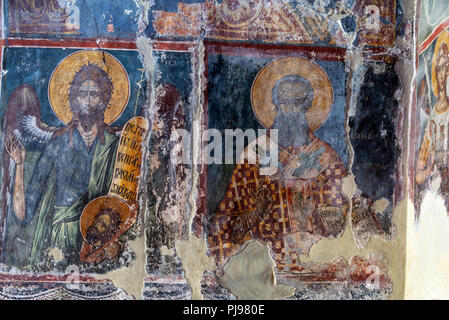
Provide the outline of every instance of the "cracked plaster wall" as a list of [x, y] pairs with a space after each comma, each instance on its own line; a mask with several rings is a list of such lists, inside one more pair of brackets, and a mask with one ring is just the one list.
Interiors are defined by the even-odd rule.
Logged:
[[[358, 255], [366, 256], [371, 253], [380, 252], [386, 259], [388, 266], [388, 275], [391, 279], [393, 284], [393, 290], [389, 298], [400, 299], [404, 297], [405, 279], [404, 267], [405, 263], [406, 217], [407, 213], [406, 206], [406, 200], [397, 199], [394, 208], [390, 207], [393, 216], [394, 234], [388, 239], [371, 239], [364, 248], [359, 248], [355, 242], [348, 223], [345, 231], [340, 239], [322, 240], [312, 246], [309, 256], [304, 256], [304, 261], [324, 263], [342, 257], [349, 262], [353, 256]], [[395, 66], [397, 73], [401, 80], [401, 87], [398, 99], [400, 100], [400, 112], [404, 113], [410, 102], [412, 77], [414, 73], [413, 64], [413, 48], [411, 34], [407, 33], [403, 36], [397, 38], [395, 46], [390, 52], [400, 57]], [[351, 75], [359, 72], [357, 76], [349, 77], [349, 83], [355, 82], [347, 98], [350, 105], [348, 110], [353, 110], [360, 85], [363, 81], [367, 63], [375, 54], [365, 53], [363, 47], [354, 46], [352, 42], [355, 38], [348, 37], [347, 51], [345, 61]], [[206, 256], [207, 251], [205, 247], [197, 249], [186, 244], [185, 248], [177, 246], [177, 255], [181, 257], [181, 261], [189, 284], [197, 288], [203, 277], [202, 272], [192, 275], [191, 259], [197, 257], [200, 261], [202, 256]], [[384, 198], [377, 199], [373, 206], [380, 214], [391, 204]], [[414, 6], [406, 4], [404, 17], [405, 21], [413, 21], [414, 15]], [[357, 186], [352, 178], [348, 177], [347, 184], [346, 194], [350, 199]], [[399, 131], [396, 143], [403, 146], [405, 131]], [[400, 170], [406, 166], [405, 157], [401, 156], [397, 164]], [[239, 292], [239, 289], [249, 285], [244, 280], [239, 287], [231, 289], [231, 293]], [[240, 255], [241, 263], [250, 263], [243, 255], [248, 249], [244, 249]], [[191, 230], [192, 217], [196, 212], [194, 205], [191, 210], [189, 224]], [[202, 40], [195, 46], [201, 50]], [[208, 261], [201, 269], [207, 270]], [[203, 82], [199, 81], [197, 88], [201, 88]], [[201, 121], [201, 112], [195, 119]], [[199, 145], [199, 138], [196, 144], [194, 139], [193, 146]], [[191, 193], [189, 197], [195, 197], [195, 193]], [[226, 271], [231, 273], [229, 277], [233, 276], [233, 271]], [[249, 282], [253, 281], [251, 277], [247, 277]], [[245, 270], [251, 274], [251, 268]], [[204, 59], [199, 59], [201, 66]], [[240, 269], [239, 273], [246, 271]], [[254, 297], [262, 298], [256, 294]], [[195, 172], [193, 182], [195, 184]], [[406, 153], [405, 147], [402, 151]], [[271, 267], [267, 266], [267, 271]]]
[[[186, 297], [201, 299], [210, 278], [214, 279], [215, 265], [209, 254], [205, 233], [195, 220], [199, 204], [202, 167], [193, 165], [190, 170], [185, 170], [186, 184], [177, 189], [174, 180], [165, 185], [165, 192], [169, 192], [174, 199], [184, 199], [180, 202], [169, 203], [164, 209], [165, 201], [161, 206], [167, 213], [180, 211], [185, 212], [177, 225], [169, 220], [167, 224], [178, 229], [171, 238], [162, 235], [156, 246], [148, 241], [155, 238], [152, 233], [166, 230], [153, 223], [165, 223], [158, 220], [157, 197], [155, 205], [148, 195], [155, 182], [152, 171], [154, 165], [161, 164], [155, 154], [151, 154], [151, 132], [146, 142], [150, 150], [145, 150], [146, 164], [141, 173], [140, 202], [140, 221], [136, 233], [137, 237], [129, 245], [135, 256], [131, 264], [95, 277], [112, 281], [115, 286], [137, 299], [144, 298], [144, 280], [149, 274], [159, 277], [156, 283], [166, 278], [175, 283], [170, 276], [180, 276], [181, 282], [185, 280], [188, 284]], [[396, 159], [396, 168], [400, 174], [396, 181], [403, 185], [402, 192], [397, 199], [374, 198], [373, 208], [380, 214], [389, 209], [392, 217], [392, 233], [386, 236], [369, 236], [369, 240], [361, 244], [356, 242], [349, 220], [340, 238], [334, 239], [322, 239], [310, 247], [309, 255], [300, 255], [304, 263], [325, 264], [342, 258], [348, 265], [355, 256], [367, 257], [377, 255], [386, 265], [386, 273], [392, 284], [392, 291], [379, 297], [401, 300], [404, 296], [406, 255], [412, 255], [410, 247], [406, 250], [406, 242], [409, 229], [410, 206], [408, 202], [407, 181], [405, 174], [407, 166], [407, 148], [404, 142], [407, 138], [409, 121], [399, 115], [399, 123], [394, 132], [396, 136], [394, 142], [400, 147], [400, 154]], [[340, 20], [317, 8], [308, 8], [326, 19], [332, 20], [332, 27], [343, 32], [342, 46], [346, 48], [344, 62], [348, 77], [346, 85], [346, 141], [349, 149], [348, 166], [354, 164], [354, 150], [351, 145], [349, 118], [355, 115], [359, 106], [357, 100], [368, 69], [372, 68], [381, 74], [387, 65], [394, 65], [394, 71], [400, 81], [397, 108], [402, 116], [406, 115], [411, 101], [414, 76], [414, 52], [412, 28], [397, 36], [396, 41], [379, 60], [376, 53], [355, 43], [356, 33], [345, 33]], [[250, 242], [240, 253], [232, 257], [215, 280], [223, 287], [225, 298], [294, 298], [300, 294], [289, 287], [289, 281], [276, 279], [269, 250], [266, 255], [257, 254], [262, 247], [257, 247], [257, 242]], [[194, 159], [200, 157], [200, 133], [205, 128], [198, 124], [204, 123], [204, 90], [207, 85], [204, 40], [211, 31], [206, 26], [201, 36], [191, 42], [187, 52], [190, 56], [192, 90], [189, 94], [186, 106], [187, 121], [193, 131], [192, 154]], [[137, 17], [138, 32], [135, 43], [147, 78], [146, 100], [144, 104], [145, 116], [154, 124], [159, 109], [156, 104], [159, 64], [165, 59], [152, 47], [157, 40], [145, 35], [144, 31], [151, 23], [152, 1], [135, 1], [139, 9]], [[357, 191], [356, 176], [351, 174], [345, 179], [343, 191], [349, 200]], [[267, 296], [270, 291], [258, 289], [250, 293], [241, 292], [248, 285], [247, 280], [263, 287], [280, 286], [282, 294], [275, 290]], [[404, 19], [413, 25], [415, 10], [414, 3], [403, 3]], [[339, 293], [337, 288], [321, 297], [333, 297]], [[254, 253], [261, 258], [260, 263], [252, 266]], [[310, 297], [319, 296], [323, 291], [311, 290]], [[246, 273], [255, 277], [239, 277], [236, 285], [234, 277]], [[358, 298], [375, 297], [374, 293], [367, 292]], [[256, 268], [260, 268], [261, 280], [257, 279]], [[149, 268], [148, 259], [154, 256], [153, 264]], [[389, 56], [395, 56], [396, 62], [391, 64]], [[56, 251], [53, 255], [56, 261], [60, 257]], [[220, 296], [217, 291], [209, 297]]]

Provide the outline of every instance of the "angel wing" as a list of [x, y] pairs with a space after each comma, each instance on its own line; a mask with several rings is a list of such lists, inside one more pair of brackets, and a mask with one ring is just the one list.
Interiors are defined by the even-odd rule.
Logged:
[[33, 143], [46, 144], [51, 138], [53, 134], [57, 129], [46, 125], [41, 121], [41, 113], [40, 102], [36, 92], [33, 87], [27, 84], [23, 84], [15, 89], [9, 98], [6, 111], [3, 130], [7, 136], [12, 134], [25, 144]]
[[16, 129], [12, 132], [18, 139], [26, 143], [35, 142], [42, 144], [46, 144], [51, 138], [56, 129], [46, 125], [35, 116], [24, 114], [19, 115], [19, 123], [21, 130]]

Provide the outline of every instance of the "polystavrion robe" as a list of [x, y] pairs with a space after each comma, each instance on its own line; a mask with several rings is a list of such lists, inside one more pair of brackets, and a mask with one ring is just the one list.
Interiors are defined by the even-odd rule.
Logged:
[[[253, 239], [262, 241], [270, 245], [278, 271], [301, 271], [303, 267], [299, 260], [299, 252], [304, 254], [313, 242], [323, 237], [330, 238], [338, 237], [344, 230], [347, 211], [347, 200], [342, 191], [343, 178], [347, 175], [347, 170], [335, 150], [329, 145], [309, 132], [309, 143], [300, 147], [287, 146], [285, 149], [279, 146], [279, 168], [276, 175], [262, 175], [259, 164], [250, 164], [247, 160], [242, 164], [236, 165], [229, 185], [209, 225], [209, 248], [216, 261], [218, 267], [222, 267], [228, 259], [242, 248], [246, 242]], [[266, 192], [271, 203], [264, 212], [257, 212], [257, 204], [260, 191]], [[315, 176], [306, 178], [302, 170], [307, 163], [317, 171]], [[297, 177], [287, 174], [287, 170], [293, 172]]]

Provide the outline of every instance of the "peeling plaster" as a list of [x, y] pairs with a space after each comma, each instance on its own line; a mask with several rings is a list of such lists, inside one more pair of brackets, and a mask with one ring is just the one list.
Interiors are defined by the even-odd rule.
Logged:
[[[206, 270], [215, 271], [215, 264], [212, 258], [206, 254], [208, 249], [206, 239], [195, 237], [192, 232], [193, 219], [197, 212], [196, 200], [198, 195], [199, 178], [200, 172], [197, 170], [192, 170], [192, 187], [188, 202], [190, 206], [190, 215], [188, 223], [188, 240], [182, 241], [176, 241], [176, 254], [180, 257], [187, 281], [191, 287], [193, 300], [202, 300], [203, 296], [201, 292], [201, 281]], [[201, 138], [200, 134], [201, 130], [200, 124], [204, 115], [201, 107], [203, 100], [203, 86], [205, 86], [204, 71], [204, 46], [201, 40], [194, 50], [194, 56], [199, 63], [192, 70], [197, 70], [193, 75], [194, 80], [197, 81], [196, 91], [191, 102], [194, 107], [193, 135], [192, 152], [193, 163], [200, 163], [201, 151]]]
[[310, 249], [310, 253], [308, 257], [302, 257], [302, 262], [313, 262], [324, 263], [337, 258], [342, 257], [349, 262], [354, 255], [365, 256], [374, 251], [383, 253], [389, 265], [388, 274], [393, 283], [393, 291], [389, 299], [402, 299], [404, 295], [405, 278], [404, 267], [406, 262], [405, 251], [405, 246], [407, 207], [407, 200], [403, 199], [395, 209], [393, 215], [394, 219], [394, 223], [397, 229], [397, 237], [391, 241], [386, 241], [379, 238], [371, 238], [365, 248], [358, 248], [354, 240], [352, 232], [348, 224], [341, 238], [329, 240], [330, 239], [322, 239]]
[[[302, 262], [315, 262], [324, 263], [342, 257], [348, 261], [355, 255], [364, 256], [374, 252], [379, 252], [384, 255], [388, 264], [388, 274], [393, 283], [393, 291], [389, 299], [401, 299], [407, 297], [404, 268], [408, 257], [405, 253], [407, 241], [407, 230], [412, 230], [407, 222], [407, 216], [410, 223], [410, 208], [414, 207], [407, 201], [409, 195], [405, 194], [403, 198], [396, 206], [393, 211], [393, 224], [396, 228], [396, 237], [390, 241], [378, 238], [371, 238], [365, 248], [358, 248], [355, 243], [349, 222], [341, 238], [332, 240], [322, 239], [311, 248], [309, 256], [302, 256]], [[413, 67], [413, 48], [405, 39], [398, 37], [397, 42], [399, 49], [394, 50], [401, 58], [396, 67], [404, 92], [400, 99], [401, 108], [407, 109], [411, 102], [413, 91], [410, 84], [413, 83], [415, 71]], [[347, 52], [347, 60], [350, 64], [349, 68], [353, 72], [357, 71], [362, 77], [362, 81], [353, 83], [352, 94], [349, 103], [349, 115], [354, 113], [355, 100], [359, 89], [358, 84], [362, 83], [364, 71], [363, 65], [364, 61], [363, 55], [355, 49]], [[345, 195], [351, 198], [357, 188], [354, 178], [351, 174], [344, 180], [343, 189]], [[374, 202], [374, 209], [382, 213], [389, 204], [387, 199], [381, 198]], [[400, 165], [407, 169], [407, 146], [403, 144], [402, 159]], [[409, 6], [413, 7], [406, 14], [410, 20], [414, 15], [414, 6]], [[398, 140], [402, 141], [405, 137], [399, 135]], [[354, 157], [352, 151], [350, 163]], [[405, 180], [404, 185], [405, 190], [407, 184]], [[350, 144], [349, 148], [353, 151]]]
[[270, 254], [270, 249], [268, 245], [264, 245], [257, 241], [250, 241], [239, 254], [232, 256], [224, 267], [224, 276], [217, 276], [219, 283], [228, 288], [238, 299], [247, 300], [269, 300], [285, 298], [292, 296], [296, 288], [286, 285], [281, 284], [277, 285], [274, 270], [275, 263]]
[[149, 41], [146, 37], [140, 36], [136, 39], [136, 45], [138, 49], [139, 53], [143, 58], [142, 61], [148, 76], [154, 74], [154, 70], [155, 62], [153, 56], [153, 51]]
[[356, 186], [355, 179], [354, 175], [350, 174], [344, 178], [342, 186], [343, 193], [349, 198], [347, 199], [351, 199], [356, 189]]
[[379, 213], [381, 213], [388, 207], [389, 203], [389, 202], [387, 199], [383, 198], [377, 200], [373, 203], [372, 208]]
[[139, 19], [138, 17], [139, 25], [139, 31], [142, 32], [146, 27], [149, 23], [149, 18], [148, 16], [150, 9], [154, 4], [154, 0], [134, 0], [134, 1], [136, 5], [139, 9]]
[[168, 247], [164, 245], [160, 247], [160, 251], [162, 255], [164, 255], [173, 256], [174, 254], [174, 250], [172, 249], [166, 248]]
[[428, 192], [425, 196], [422, 203], [420, 219], [417, 224], [414, 224], [414, 206], [409, 202], [408, 237], [406, 275], [407, 275], [406, 292], [405, 299], [449, 299], [449, 220], [443, 198], [434, 192]]
[[206, 255], [207, 245], [205, 239], [194, 237], [196, 236], [191, 236], [187, 241], [176, 241], [176, 251], [182, 262], [186, 278], [192, 290], [192, 300], [202, 300], [203, 296], [201, 292], [201, 281], [206, 270], [215, 270], [215, 265], [214, 260]]
[[145, 244], [145, 237], [142, 236], [129, 243], [131, 250], [136, 253], [136, 258], [130, 267], [123, 267], [120, 269], [111, 271], [103, 275], [95, 275], [95, 278], [100, 279], [106, 279], [111, 280], [116, 287], [120, 288], [138, 300], [142, 300], [143, 298], [144, 281], [146, 273], [145, 270], [146, 265]]
[[[410, 223], [410, 208], [413, 207], [408, 199], [407, 191], [393, 210], [393, 224], [396, 229], [396, 236], [390, 241], [376, 237], [371, 237], [365, 248], [358, 248], [354, 240], [354, 236], [348, 223], [342, 237], [337, 239], [322, 239], [311, 248], [309, 256], [301, 256], [303, 262], [325, 263], [341, 257], [349, 262], [354, 255], [366, 256], [374, 252], [382, 253], [388, 264], [388, 274], [393, 284], [393, 290], [388, 299], [403, 299], [406, 294], [406, 276], [404, 269], [408, 257], [406, 253], [407, 241], [407, 227]], [[413, 48], [404, 38], [398, 37], [396, 42], [399, 49], [393, 50], [401, 57], [395, 67], [401, 82], [401, 86], [404, 91], [400, 103], [400, 108], [408, 110], [413, 92], [411, 84], [414, 80], [415, 71], [413, 67], [414, 63]], [[364, 72], [364, 58], [361, 52], [354, 49], [347, 53], [347, 59], [351, 73], [358, 72], [363, 78]], [[345, 195], [351, 198], [357, 188], [353, 175], [349, 175], [344, 181], [343, 188]], [[353, 108], [355, 104], [359, 89], [359, 82], [354, 82], [352, 86], [351, 95], [349, 99], [349, 113], [354, 112]], [[407, 169], [407, 155], [408, 149], [406, 144], [402, 144], [402, 156], [400, 166]], [[386, 199], [377, 199], [374, 205], [377, 210], [384, 211], [388, 204]], [[415, 6], [405, 13], [408, 19], [413, 19]], [[350, 163], [352, 163], [353, 155], [352, 145], [348, 144], [351, 151]], [[399, 135], [398, 140], [402, 141], [405, 137]], [[407, 181], [404, 181], [404, 189], [407, 190]]]
[[[138, 300], [142, 300], [146, 274], [146, 243], [143, 230], [144, 226], [145, 212], [146, 205], [139, 196], [139, 207], [141, 212], [140, 216], [144, 219], [140, 219], [139, 226], [141, 230], [141, 236], [128, 244], [131, 249], [136, 255], [136, 259], [132, 263], [130, 267], [123, 267], [119, 269], [111, 271], [103, 275], [93, 275], [98, 279], [109, 279], [116, 287], [120, 288]], [[144, 110], [144, 114], [149, 118], [151, 125], [153, 117], [151, 111], [154, 104], [154, 87], [152, 84], [155, 62], [153, 58], [153, 52], [150, 43], [146, 37], [138, 36], [136, 40], [136, 44], [145, 70], [146, 76], [150, 89], [147, 95], [145, 106], [150, 106], [149, 110]], [[140, 19], [142, 19], [148, 23], [148, 11], [151, 6], [151, 1], [136, 1], [136, 5], [138, 5], [141, 11], [141, 15]], [[145, 181], [144, 177], [148, 167], [144, 165], [141, 172], [140, 180]], [[145, 183], [141, 182], [139, 188], [139, 194], [145, 191]], [[147, 136], [146, 140], [141, 143], [147, 146], [151, 135], [151, 131]], [[147, 158], [148, 153], [148, 149], [144, 147], [144, 158]]]
[[49, 251], [49, 255], [53, 258], [56, 263], [62, 260], [63, 259], [63, 255], [62, 251], [58, 248], [51, 248]]
[[[349, 104], [348, 117], [355, 116], [356, 113], [357, 97], [365, 78], [366, 67], [364, 64], [363, 49], [354, 47], [356, 48], [352, 48], [346, 52], [345, 60], [347, 61], [346, 66], [348, 70], [349, 74], [349, 82], [350, 80], [349, 89]], [[359, 81], [352, 81], [356, 79]], [[351, 151], [352, 153], [352, 146]], [[348, 127], [349, 130], [349, 124]]]

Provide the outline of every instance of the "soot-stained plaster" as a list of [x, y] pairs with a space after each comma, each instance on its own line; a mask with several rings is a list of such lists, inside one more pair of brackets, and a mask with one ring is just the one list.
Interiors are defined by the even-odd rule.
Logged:
[[[2, 57], [1, 216], [1, 294], [3, 298], [100, 299], [237, 299], [243, 297], [297, 299], [387, 299], [400, 281], [389, 253], [404, 237], [396, 231], [393, 213], [404, 196], [403, 158], [404, 111], [401, 76], [396, 70], [397, 61], [408, 60], [414, 15], [405, 15], [401, 1], [342, 0], [338, 1], [287, 0], [193, 1], [118, 1], [111, 5], [94, 1], [43, 1], [44, 7], [18, 6], [26, 0], [3, 2], [5, 28]], [[279, 164], [271, 174], [264, 174], [260, 163], [226, 163], [225, 151], [236, 151], [236, 144], [225, 145], [226, 130], [279, 129]], [[310, 261], [309, 254], [318, 243], [346, 238], [350, 233], [355, 251], [338, 257], [326, 253], [327, 260]], [[246, 294], [235, 272], [251, 272], [260, 267], [265, 280], [251, 277], [255, 288], [273, 288], [273, 296], [258, 289]], [[106, 102], [106, 108], [96, 124], [84, 122], [82, 100], [88, 96], [92, 110]], [[265, 249], [264, 262], [253, 266], [250, 257], [255, 243]], [[209, 155], [224, 163], [203, 163], [201, 151], [211, 142], [218, 146]], [[90, 226], [109, 225], [107, 238], [100, 238]], [[19, 189], [37, 190], [50, 182], [53, 189], [22, 196]], [[371, 250], [370, 239], [378, 237], [384, 240], [384, 248]], [[52, 168], [47, 175], [36, 175], [37, 168], [46, 164]], [[21, 202], [28, 206], [37, 206], [22, 218]], [[12, 290], [9, 283], [22, 280], [28, 284]], [[258, 141], [249, 136], [242, 148], [250, 148]], [[30, 17], [43, 12], [43, 17], [32, 25]], [[67, 166], [54, 165], [66, 153]], [[96, 70], [83, 73], [79, 70], [92, 64]], [[215, 129], [213, 140], [202, 135]], [[76, 165], [84, 167], [75, 177]], [[134, 279], [123, 285], [127, 275]], [[139, 150], [140, 158], [129, 150]], [[109, 95], [101, 89], [111, 87]], [[81, 278], [83, 286], [75, 286]], [[93, 150], [85, 146], [94, 143]]]

